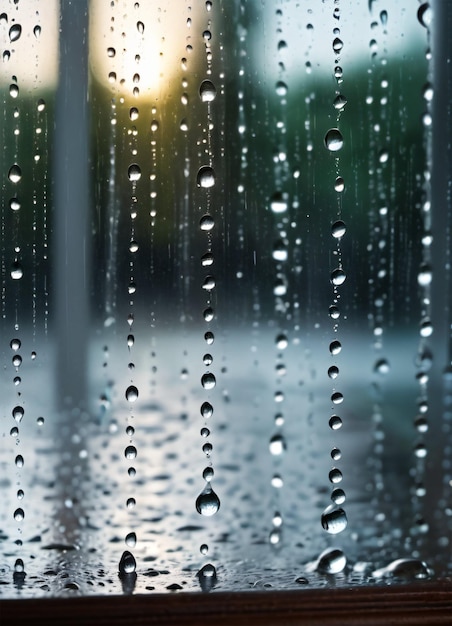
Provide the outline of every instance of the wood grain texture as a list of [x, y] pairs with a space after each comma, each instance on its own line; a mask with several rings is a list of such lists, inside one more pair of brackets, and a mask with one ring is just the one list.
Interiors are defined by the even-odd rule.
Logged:
[[452, 624], [452, 580], [438, 582], [378, 587], [356, 587], [343, 589], [228, 593], [216, 592], [205, 594], [184, 593], [151, 595], [62, 598], [32, 600], [5, 600], [0, 603], [0, 624], [19, 626], [35, 623], [51, 626], [71, 626], [77, 624], [101, 626], [145, 626], [149, 625], [216, 626], [286, 626], [305, 625], [357, 626], [370, 625], [383, 626]]

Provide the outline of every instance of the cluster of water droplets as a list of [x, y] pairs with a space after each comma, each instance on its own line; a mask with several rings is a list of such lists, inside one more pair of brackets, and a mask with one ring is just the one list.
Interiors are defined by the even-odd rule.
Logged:
[[[200, 413], [204, 423], [200, 431], [203, 442], [202, 447], [207, 463], [202, 473], [202, 478], [206, 483], [196, 499], [195, 506], [198, 513], [206, 517], [211, 517], [217, 513], [220, 507], [220, 499], [212, 485], [215, 473], [211, 458], [213, 451], [211, 440], [211, 421], [214, 411], [211, 392], [215, 389], [217, 382], [214, 370], [214, 348], [215, 336], [212, 326], [215, 319], [214, 300], [216, 285], [216, 278], [212, 271], [215, 261], [213, 251], [213, 237], [216, 226], [212, 205], [212, 190], [217, 183], [215, 171], [213, 167], [214, 153], [212, 145], [212, 133], [214, 126], [212, 106], [217, 97], [217, 90], [212, 78], [212, 20], [210, 15], [212, 3], [206, 4], [207, 20], [206, 27], [201, 34], [206, 56], [206, 76], [200, 83], [198, 92], [201, 103], [206, 107], [205, 118], [206, 139], [202, 156], [205, 162], [197, 172], [196, 183], [201, 193], [199, 229], [205, 236], [205, 246], [201, 253], [202, 281], [201, 287], [205, 293], [204, 307], [202, 315], [205, 326], [204, 336], [205, 350], [201, 360], [205, 369], [201, 377], [201, 385], [205, 395], [200, 407]], [[214, 566], [208, 563], [197, 573], [202, 588], [210, 589], [216, 583], [216, 571]], [[200, 552], [204, 557], [210, 551], [207, 543], [201, 543]]]
[[[344, 45], [342, 40], [339, 26], [340, 14], [339, 2], [336, 0], [333, 12], [334, 23], [332, 47], [334, 54], [334, 74], [337, 85], [333, 101], [333, 107], [336, 113], [335, 125], [326, 132], [324, 140], [325, 148], [334, 156], [334, 177], [333, 186], [336, 202], [336, 212], [331, 225], [331, 235], [335, 246], [333, 252], [334, 266], [330, 274], [330, 282], [332, 286], [332, 299], [329, 309], [329, 315], [333, 324], [332, 328], [333, 334], [329, 346], [331, 361], [327, 374], [332, 382], [331, 404], [332, 414], [329, 419], [330, 430], [337, 431], [342, 427], [342, 420], [338, 413], [345, 398], [336, 383], [340, 379], [339, 356], [342, 350], [342, 344], [338, 337], [340, 315], [341, 317], [340, 288], [347, 278], [343, 263], [341, 242], [346, 233], [346, 225], [342, 218], [342, 197], [345, 187], [345, 183], [341, 175], [339, 154], [344, 144], [343, 136], [339, 126], [341, 114], [347, 102], [346, 97], [342, 94], [343, 70], [339, 64], [341, 59], [340, 55]], [[329, 475], [329, 480], [332, 486], [331, 497], [332, 503], [325, 508], [321, 516], [321, 525], [326, 532], [335, 535], [345, 530], [347, 526], [347, 515], [343, 506], [346, 496], [342, 486], [343, 473], [338, 466], [342, 456], [340, 449], [334, 445], [330, 453], [332, 465]], [[317, 568], [328, 573], [342, 571], [346, 564], [346, 559], [341, 550], [335, 549], [326, 552], [319, 557]]]

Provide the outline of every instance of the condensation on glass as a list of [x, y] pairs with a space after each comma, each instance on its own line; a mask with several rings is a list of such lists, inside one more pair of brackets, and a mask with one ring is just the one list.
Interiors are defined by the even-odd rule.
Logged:
[[423, 2], [373, 0], [313, 2], [125, 1], [7, 0], [0, 12], [1, 254], [1, 437], [0, 578], [4, 597], [190, 590], [317, 587], [433, 579], [450, 574], [451, 513], [450, 204], [434, 196], [435, 106], [435, 7]]

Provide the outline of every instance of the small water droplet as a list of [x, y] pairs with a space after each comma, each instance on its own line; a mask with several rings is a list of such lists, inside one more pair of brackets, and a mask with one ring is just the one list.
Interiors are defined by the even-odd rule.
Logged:
[[128, 551], [124, 551], [121, 557], [119, 564], [119, 574], [124, 575], [133, 574], [136, 569], [136, 561], [132, 553]]
[[13, 280], [20, 280], [23, 276], [23, 268], [21, 264], [17, 261], [12, 264], [10, 273]]
[[24, 567], [24, 563], [22, 559], [18, 558], [19, 559], [16, 559], [14, 567], [14, 573], [18, 573], [19, 574], [24, 573], [25, 569]]
[[288, 344], [288, 340], [286, 335], [284, 334], [279, 334], [276, 338], [276, 346], [278, 350], [284, 350], [287, 348]]
[[19, 94], [19, 88], [17, 84], [15, 83], [14, 83], [10, 85], [9, 92], [11, 97], [13, 98], [17, 98]]
[[22, 32], [22, 28], [20, 24], [14, 24], [10, 27], [9, 32], [9, 38], [11, 43], [17, 41], [20, 37]]
[[275, 86], [276, 94], [281, 97], [282, 97], [286, 96], [288, 91], [288, 87], [286, 83], [283, 81], [278, 81]]
[[209, 307], [204, 310], [203, 315], [205, 321], [208, 322], [212, 321], [214, 317], [214, 312], [212, 308]]
[[332, 45], [334, 53], [338, 54], [340, 53], [343, 47], [343, 42], [340, 38], [336, 37], [333, 41]]
[[206, 544], [201, 544], [200, 549], [200, 553], [204, 555], [206, 555], [208, 552], [208, 545]]
[[109, 58], [111, 58], [115, 57], [116, 53], [116, 51], [114, 47], [108, 47], [107, 50], [107, 54]]
[[15, 465], [20, 468], [22, 468], [24, 464], [24, 459], [22, 455], [17, 455], [15, 459]]
[[343, 110], [347, 103], [347, 101], [346, 97], [341, 94], [338, 94], [335, 98], [333, 103], [334, 107], [338, 110]]
[[325, 147], [331, 152], [335, 152], [340, 150], [343, 146], [343, 138], [341, 132], [336, 128], [331, 128], [326, 134], [324, 139]]
[[420, 270], [417, 277], [418, 283], [421, 286], [427, 286], [431, 284], [432, 278], [432, 269], [430, 265], [428, 264], [422, 264], [420, 268]]
[[196, 509], [199, 514], [206, 516], [212, 516], [219, 510], [220, 506], [220, 500], [217, 495], [213, 490], [210, 484], [207, 484], [205, 488], [197, 498], [196, 501]]
[[137, 399], [139, 394], [138, 389], [134, 385], [130, 385], [127, 389], [125, 393], [125, 395], [126, 399], [130, 402], [135, 402]]
[[342, 426], [342, 420], [339, 416], [335, 415], [332, 415], [329, 420], [329, 425], [332, 430], [339, 430]]
[[214, 333], [210, 331], [208, 331], [204, 334], [204, 338], [206, 342], [208, 345], [212, 345], [214, 342]]
[[376, 373], [383, 374], [383, 375], [388, 374], [390, 370], [390, 366], [388, 361], [386, 359], [382, 358], [382, 359], [377, 360], [374, 366], [374, 370]]
[[15, 164], [9, 169], [8, 176], [9, 180], [13, 183], [15, 184], [19, 182], [21, 180], [22, 174], [21, 168], [16, 164]]
[[214, 186], [215, 182], [215, 173], [212, 167], [208, 166], [203, 166], [198, 170], [197, 177], [197, 186], [204, 188], [209, 188]]
[[346, 498], [345, 491], [344, 493], [343, 489], [338, 488], [334, 488], [331, 494], [331, 500], [332, 500], [334, 504], [339, 505], [344, 503]]
[[145, 27], [143, 22], [142, 21], [138, 21], [136, 25], [137, 27], [138, 32], [143, 35]]
[[343, 478], [342, 473], [338, 468], [332, 468], [329, 473], [329, 479], [331, 483], [336, 484], [341, 482]]
[[337, 405], [342, 403], [344, 399], [343, 394], [339, 392], [334, 392], [331, 396], [331, 400], [333, 404]]
[[213, 479], [214, 475], [214, 470], [211, 466], [207, 467], [203, 470], [203, 477], [206, 482], [210, 482]]
[[41, 26], [39, 25], [35, 25], [34, 29], [33, 27], [33, 32], [34, 36], [38, 39], [40, 37], [41, 33]]
[[141, 177], [141, 169], [138, 164], [134, 163], [129, 166], [128, 171], [128, 177], [130, 181], [138, 181]]
[[347, 519], [345, 511], [341, 508], [334, 505], [329, 505], [322, 514], [321, 518], [321, 522], [322, 526], [328, 533], [333, 534], [337, 534], [343, 531], [347, 526]]
[[209, 390], [213, 389], [215, 387], [216, 383], [216, 379], [213, 373], [210, 372], [206, 372], [201, 378], [201, 383], [204, 389]]
[[24, 410], [22, 406], [16, 406], [12, 411], [12, 415], [16, 422], [19, 423], [20, 423], [24, 415]]
[[10, 347], [13, 351], [17, 351], [21, 347], [21, 343], [20, 339], [16, 338], [13, 338], [10, 342]]
[[339, 374], [339, 368], [336, 366], [330, 366], [328, 370], [328, 376], [332, 379], [336, 379]]
[[14, 355], [12, 359], [13, 366], [17, 368], [22, 364], [22, 358], [21, 356], [17, 354], [18, 355]]
[[341, 177], [337, 177], [335, 181], [334, 188], [336, 192], [341, 193], [344, 191], [345, 187], [345, 183], [343, 178]]

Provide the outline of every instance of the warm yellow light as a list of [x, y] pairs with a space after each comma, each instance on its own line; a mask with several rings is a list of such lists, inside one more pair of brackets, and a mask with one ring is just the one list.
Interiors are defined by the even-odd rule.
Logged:
[[93, 76], [101, 83], [110, 86], [112, 91], [125, 95], [155, 95], [168, 90], [170, 78], [176, 69], [180, 68], [181, 52], [185, 46], [185, 20], [180, 18], [184, 10], [184, 3], [179, 0], [168, 0], [164, 3], [151, 0], [136, 2], [129, 0], [90, 0], [90, 65]]
[[17, 82], [12, 77], [16, 77], [20, 90], [45, 89], [51, 89], [56, 86], [58, 75], [58, 48], [59, 4], [58, 0], [26, 0], [26, 2], [0, 2], [0, 85], [6, 85]]

